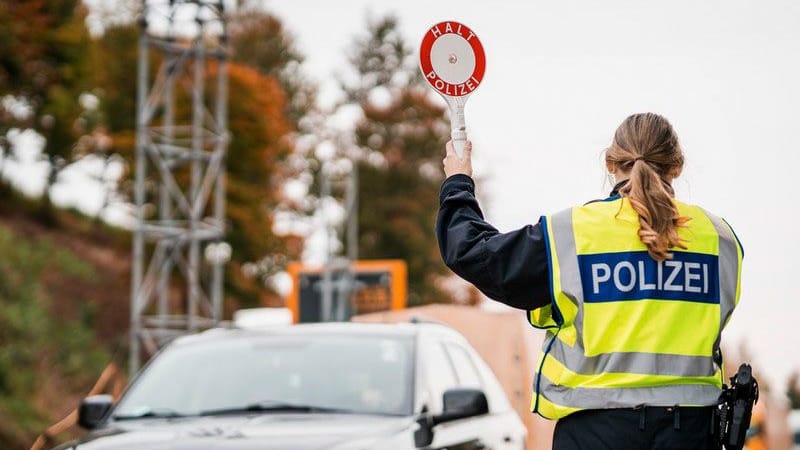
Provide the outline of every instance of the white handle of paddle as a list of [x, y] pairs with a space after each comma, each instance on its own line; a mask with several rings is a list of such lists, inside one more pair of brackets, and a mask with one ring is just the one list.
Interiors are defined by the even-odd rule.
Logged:
[[462, 158], [464, 154], [464, 150], [467, 137], [464, 112], [464, 104], [459, 104], [454, 101], [448, 101], [450, 108], [451, 130], [451, 137], [454, 149], [458, 157]]

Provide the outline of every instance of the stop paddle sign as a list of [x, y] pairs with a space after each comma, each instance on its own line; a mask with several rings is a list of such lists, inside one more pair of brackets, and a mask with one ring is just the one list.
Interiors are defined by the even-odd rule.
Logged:
[[467, 135], [464, 116], [464, 106], [469, 96], [478, 86], [482, 80], [485, 70], [485, 54], [481, 42], [472, 30], [467, 26], [455, 21], [446, 21], [433, 25], [424, 35], [420, 49], [420, 66], [422, 73], [429, 85], [443, 97], [449, 106], [451, 119], [451, 135], [456, 153], [461, 157]]

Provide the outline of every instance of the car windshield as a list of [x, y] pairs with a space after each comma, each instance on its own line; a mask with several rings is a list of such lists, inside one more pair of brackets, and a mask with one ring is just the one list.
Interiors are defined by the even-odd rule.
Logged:
[[410, 415], [412, 407], [413, 340], [408, 337], [369, 335], [313, 335], [244, 336], [176, 345], [162, 352], [147, 368], [124, 395], [114, 412], [115, 418], [173, 417], [218, 413], [270, 411], [315, 412], [329, 411], [373, 414]]

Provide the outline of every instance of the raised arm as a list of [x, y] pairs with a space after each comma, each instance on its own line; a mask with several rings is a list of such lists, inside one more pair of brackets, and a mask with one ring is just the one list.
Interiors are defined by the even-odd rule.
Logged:
[[[540, 224], [531, 225], [506, 233], [501, 233], [484, 219], [474, 193], [474, 182], [465, 170], [450, 175], [442, 186], [440, 194], [440, 207], [437, 220], [436, 229], [441, 254], [446, 265], [458, 275], [475, 286], [490, 298], [519, 309], [536, 309], [550, 303], [550, 289], [546, 248]], [[464, 160], [470, 157], [470, 151], [465, 151]]]

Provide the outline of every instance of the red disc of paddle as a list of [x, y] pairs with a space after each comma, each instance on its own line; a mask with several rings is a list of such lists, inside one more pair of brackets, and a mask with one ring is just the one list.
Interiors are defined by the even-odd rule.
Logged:
[[431, 86], [442, 95], [455, 97], [460, 96], [466, 96], [476, 89], [482, 80], [485, 70], [485, 55], [483, 47], [480, 41], [473, 31], [467, 26], [455, 21], [445, 21], [432, 26], [425, 34], [420, 47], [420, 67], [424, 77]]

